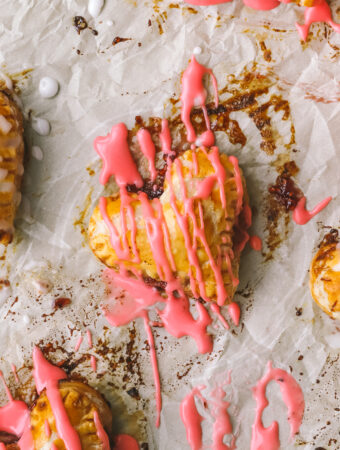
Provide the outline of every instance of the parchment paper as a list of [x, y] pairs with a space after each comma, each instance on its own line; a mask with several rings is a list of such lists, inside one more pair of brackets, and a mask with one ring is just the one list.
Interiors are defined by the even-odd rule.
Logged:
[[[227, 389], [233, 423], [238, 432], [237, 449], [249, 449], [255, 405], [250, 389], [262, 375], [270, 358], [276, 366], [292, 372], [304, 391], [306, 406], [304, 421], [295, 443], [290, 440], [285, 408], [280, 399], [279, 389], [274, 385], [269, 388], [270, 405], [264, 415], [265, 426], [275, 419], [279, 421], [282, 448], [339, 448], [339, 361], [340, 335], [336, 324], [314, 305], [308, 289], [308, 269], [311, 258], [328, 226], [339, 227], [339, 163], [340, 119], [339, 52], [340, 36], [324, 25], [313, 25], [310, 43], [301, 44], [293, 22], [303, 20], [302, 8], [284, 4], [273, 11], [257, 12], [243, 6], [240, 0], [216, 7], [197, 8], [195, 15], [184, 3], [170, 8], [170, 1], [107, 1], [102, 14], [95, 21], [88, 16], [86, 0], [66, 1], [0, 0], [0, 62], [6, 72], [12, 74], [27, 69], [34, 69], [27, 77], [18, 76], [25, 113], [49, 119], [53, 130], [48, 137], [40, 137], [27, 126], [28, 157], [23, 188], [23, 200], [18, 215], [16, 239], [2, 262], [1, 277], [10, 281], [11, 286], [1, 289], [0, 365], [14, 392], [29, 397], [31, 353], [33, 345], [54, 343], [49, 356], [54, 362], [65, 358], [78, 363], [74, 371], [84, 376], [110, 400], [116, 413], [115, 431], [132, 433], [152, 449], [187, 449], [184, 427], [179, 418], [179, 403], [193, 386], [203, 383], [211, 387], [232, 371], [232, 383]], [[162, 385], [163, 409], [160, 429], [154, 428], [155, 410], [153, 382], [143, 323], [136, 321], [133, 349], [135, 373], [131, 373], [128, 345], [134, 332], [133, 326], [117, 329], [107, 328], [98, 306], [104, 295], [104, 287], [100, 280], [101, 265], [90, 252], [81, 231], [102, 191], [98, 178], [100, 163], [92, 147], [94, 136], [106, 134], [114, 123], [122, 120], [131, 127], [135, 116], [163, 115], [169, 112], [169, 98], [180, 94], [180, 75], [197, 45], [204, 51], [197, 59], [213, 69], [222, 88], [230, 74], [237, 76], [256, 61], [258, 72], [271, 73], [278, 80], [270, 92], [278, 92], [289, 100], [296, 132], [295, 158], [300, 168], [298, 181], [307, 196], [309, 209], [329, 194], [335, 198], [327, 209], [303, 227], [292, 224], [287, 238], [268, 263], [260, 254], [247, 249], [242, 256], [239, 292], [235, 299], [242, 307], [242, 325], [231, 333], [218, 326], [209, 330], [216, 337], [212, 355], [198, 355], [194, 341], [187, 338], [176, 340], [158, 328], [155, 333]], [[270, 164], [285, 150], [284, 143], [290, 128], [275, 114], [272, 119], [283, 139], [271, 157], [259, 150], [260, 133], [247, 116], [241, 112], [234, 114], [248, 140], [245, 148], [234, 146], [223, 136], [218, 137], [220, 149], [239, 158], [247, 178], [252, 205], [258, 211], [252, 231], [265, 238], [264, 223], [261, 210], [268, 183], [275, 180], [276, 174]], [[41, 99], [38, 90], [39, 79], [48, 74], [60, 82], [60, 92], [54, 99]], [[78, 35], [71, 22], [75, 15], [85, 16], [90, 26], [99, 32], [96, 37], [88, 28]], [[94, 349], [89, 350], [85, 339], [77, 355], [72, 352], [80, 334], [87, 329], [93, 332]], [[72, 305], [54, 313], [53, 300], [59, 296], [72, 298]], [[204, 423], [204, 442], [211, 444], [212, 417], [202, 412], [208, 418]], [[19, 390], [10, 371], [11, 362], [17, 365], [24, 388]], [[38, 295], [37, 279], [49, 280], [50, 293]], [[45, 154], [41, 162], [31, 156], [31, 145], [39, 145]], [[89, 354], [98, 355], [98, 374], [90, 371]], [[266, 62], [260, 49], [261, 40], [272, 53], [272, 62]], [[139, 390], [139, 400], [126, 393], [134, 386]], [[115, 36], [132, 39], [112, 46]], [[336, 1], [331, 5], [337, 20], [336, 10], [340, 3]], [[104, 342], [111, 350], [102, 357]], [[302, 315], [296, 316], [296, 308], [302, 308]], [[125, 407], [131, 419], [122, 413]]]

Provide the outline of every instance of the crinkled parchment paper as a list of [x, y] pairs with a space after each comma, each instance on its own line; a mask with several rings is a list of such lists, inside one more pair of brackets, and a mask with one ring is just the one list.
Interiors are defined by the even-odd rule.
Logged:
[[[339, 63], [340, 36], [324, 25], [313, 25], [310, 42], [301, 44], [293, 22], [303, 20], [302, 8], [284, 4], [273, 11], [257, 12], [244, 7], [239, 0], [217, 7], [197, 8], [195, 13], [183, 4], [170, 8], [170, 1], [107, 1], [102, 14], [95, 21], [88, 16], [86, 0], [66, 1], [0, 0], [0, 62], [6, 72], [12, 74], [27, 69], [34, 69], [27, 77], [18, 76], [25, 113], [49, 119], [53, 130], [48, 137], [40, 137], [27, 126], [28, 155], [23, 190], [23, 200], [18, 215], [16, 239], [1, 262], [1, 278], [11, 282], [1, 290], [0, 364], [14, 392], [27, 398], [30, 394], [31, 351], [34, 344], [40, 344], [53, 361], [64, 360], [71, 372], [83, 375], [110, 400], [116, 413], [115, 431], [132, 433], [152, 449], [187, 449], [185, 431], [179, 415], [180, 402], [193, 386], [204, 383], [210, 387], [232, 370], [232, 382], [227, 391], [233, 423], [238, 430], [237, 449], [249, 449], [255, 405], [250, 389], [264, 373], [267, 361], [271, 359], [275, 366], [290, 370], [305, 392], [306, 409], [303, 424], [295, 442], [290, 441], [286, 412], [276, 385], [269, 388], [270, 405], [264, 415], [265, 426], [275, 418], [279, 421], [282, 448], [340, 448], [339, 423], [339, 360], [340, 336], [335, 323], [319, 311], [312, 301], [308, 287], [308, 268], [312, 255], [328, 226], [339, 227], [340, 106]], [[259, 149], [260, 133], [244, 112], [233, 113], [247, 138], [247, 146], [231, 145], [224, 133], [217, 136], [221, 151], [237, 155], [246, 174], [252, 205], [256, 211], [253, 231], [266, 238], [263, 204], [268, 185], [277, 175], [271, 164], [282, 154], [291, 152], [300, 169], [297, 180], [307, 197], [310, 208], [329, 194], [335, 197], [332, 203], [316, 218], [303, 227], [290, 223], [287, 237], [267, 263], [261, 254], [247, 249], [242, 257], [239, 293], [235, 296], [242, 309], [242, 325], [230, 332], [218, 325], [210, 330], [216, 340], [212, 355], [199, 355], [191, 338], [174, 339], [159, 328], [155, 333], [162, 384], [163, 408], [160, 429], [154, 427], [155, 406], [152, 374], [142, 322], [119, 329], [107, 328], [98, 306], [105, 293], [100, 279], [101, 265], [90, 252], [82, 229], [102, 191], [98, 178], [100, 162], [92, 147], [94, 136], [106, 134], [114, 123], [122, 120], [132, 127], [135, 116], [168, 115], [170, 96], [179, 97], [180, 77], [196, 45], [204, 50], [198, 60], [213, 69], [221, 87], [226, 86], [228, 74], [239, 76], [256, 62], [256, 70], [276, 79], [269, 94], [278, 93], [289, 101], [296, 134], [295, 152], [283, 145], [289, 141], [290, 124], [278, 114], [272, 114], [273, 125], [279, 137], [274, 155], [269, 156]], [[39, 79], [48, 74], [60, 82], [60, 92], [55, 99], [41, 99], [38, 91]], [[84, 15], [98, 35], [86, 29], [79, 36], [71, 23], [74, 15]], [[78, 353], [73, 352], [77, 339], [87, 328], [93, 332], [94, 349], [89, 350], [85, 339]], [[53, 307], [54, 299], [61, 296], [73, 299], [71, 305], [57, 311]], [[40, 295], [37, 289], [37, 279], [48, 280], [52, 288], [48, 294]], [[210, 444], [212, 418], [204, 412], [207, 419], [204, 425], [204, 442]], [[10, 370], [11, 362], [17, 366], [24, 388], [17, 386]], [[32, 158], [31, 145], [40, 145], [44, 155], [42, 162]], [[89, 354], [98, 357], [98, 371], [95, 375], [90, 368]], [[271, 52], [271, 62], [264, 59], [262, 40]], [[131, 39], [112, 46], [115, 36]], [[340, 2], [331, 3], [335, 16]]]

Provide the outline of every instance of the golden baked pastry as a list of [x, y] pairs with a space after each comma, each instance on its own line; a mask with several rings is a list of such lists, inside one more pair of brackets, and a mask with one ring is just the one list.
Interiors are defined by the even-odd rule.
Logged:
[[20, 188], [22, 176], [24, 171], [23, 164], [24, 151], [23, 128], [23, 118], [19, 108], [12, 98], [9, 91], [0, 87], [0, 243], [7, 245], [12, 241], [14, 229], [14, 220], [17, 207], [21, 199]]
[[[168, 261], [173, 260], [173, 272], [180, 281], [187, 295], [196, 298], [199, 290], [195, 268], [189, 261], [188, 246], [174, 209], [178, 210], [177, 215], [187, 220], [191, 243], [194, 241], [194, 220], [199, 228], [203, 222], [203, 227], [208, 249], [200, 239], [196, 239], [196, 253], [201, 271], [206, 295], [210, 300], [217, 301], [218, 288], [212, 262], [219, 264], [228, 301], [231, 301], [237, 286], [240, 252], [235, 244], [237, 237], [236, 224], [239, 220], [240, 209], [248, 206], [248, 200], [244, 178], [239, 171], [242, 192], [237, 184], [234, 167], [229, 157], [221, 153], [218, 158], [225, 171], [225, 178], [223, 182], [225, 205], [222, 205], [221, 192], [217, 178], [217, 173], [211, 157], [216, 148], [207, 150], [199, 149], [186, 151], [173, 162], [165, 177], [164, 190], [159, 199], [148, 201], [159, 215], [159, 204], [167, 227], [171, 251], [167, 250]], [[136, 227], [135, 245], [140, 258], [139, 262], [134, 261], [131, 221], [126, 220], [128, 229], [126, 235], [130, 252], [129, 258], [119, 262], [129, 269], [136, 269], [141, 272], [144, 278], [164, 282], [166, 278], [160, 276], [149, 240], [140, 197], [137, 193], [127, 193], [134, 212]], [[109, 267], [118, 269], [118, 257], [110, 242], [110, 232], [104, 221], [98, 205], [92, 215], [89, 225], [89, 240], [90, 246], [96, 256]], [[106, 198], [106, 210], [109, 218], [121, 236], [122, 231], [120, 209], [121, 211], [121, 199], [119, 194]], [[197, 193], [204, 180], [208, 183], [212, 180], [212, 185], [208, 195], [198, 200]], [[193, 202], [193, 216], [184, 207], [184, 195]], [[196, 283], [195, 292], [189, 278], [191, 272]], [[170, 202], [172, 193], [174, 194], [175, 203]], [[183, 186], [185, 186], [186, 194], [184, 194]], [[200, 217], [199, 207], [202, 208]], [[207, 252], [211, 252], [210, 258]]]
[[340, 245], [337, 230], [332, 230], [324, 239], [320, 246], [319, 250], [314, 257], [311, 263], [310, 270], [310, 289], [314, 300], [329, 316], [335, 319], [340, 319]]
[[[95, 390], [82, 382], [65, 380], [59, 382], [59, 390], [68, 416], [71, 424], [78, 434], [80, 439], [83, 450], [103, 450], [103, 445], [97, 434], [97, 429], [94, 420], [94, 415], [97, 411], [101, 424], [110, 435], [112, 424], [112, 416], [110, 408], [101, 395]], [[40, 395], [31, 411], [31, 428], [35, 450], [42, 450], [46, 448], [50, 448], [53, 443], [58, 450], [66, 450], [64, 443], [58, 436], [54, 416], [48, 399], [45, 390]], [[46, 420], [50, 430], [50, 437], [46, 432]]]

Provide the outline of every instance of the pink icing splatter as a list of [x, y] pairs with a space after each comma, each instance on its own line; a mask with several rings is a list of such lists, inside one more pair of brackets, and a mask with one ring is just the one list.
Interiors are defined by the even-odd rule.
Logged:
[[214, 419], [213, 430], [213, 441], [212, 450], [236, 450], [236, 437], [233, 435], [230, 446], [223, 443], [223, 440], [226, 435], [232, 434], [232, 426], [228, 412], [228, 408], [231, 404], [224, 399], [226, 394], [222, 386], [217, 386], [211, 393], [211, 401], [207, 404], [211, 404], [211, 412]]
[[110, 446], [109, 439], [100, 420], [97, 410], [94, 413], [94, 423], [96, 427], [96, 429], [97, 435], [100, 440], [102, 444], [102, 450], [110, 450]]
[[76, 353], [79, 349], [82, 343], [83, 339], [84, 338], [80, 335], [77, 341], [75, 348], [75, 351]]
[[235, 326], [237, 326], [239, 325], [240, 317], [241, 311], [240, 313], [240, 308], [238, 304], [234, 302], [233, 302], [228, 305], [228, 312]]
[[94, 143], [94, 147], [96, 151], [102, 159], [103, 165], [100, 177], [100, 183], [104, 185], [108, 182], [110, 177], [114, 175], [118, 186], [125, 186], [128, 184], [134, 184], [138, 187], [142, 187], [143, 182], [136, 165], [132, 157], [127, 140], [127, 129], [124, 123], [120, 123], [113, 126], [110, 133], [104, 137], [100, 136], [95, 139]]
[[92, 334], [90, 330], [86, 330], [87, 339], [88, 343], [88, 346], [91, 350], [93, 346], [92, 338]]
[[261, 251], [262, 247], [262, 242], [261, 238], [255, 235], [251, 236], [250, 235], [249, 243], [252, 248], [256, 251]]
[[91, 367], [94, 372], [98, 371], [97, 370], [97, 361], [95, 356], [93, 355], [91, 355], [90, 360]]
[[121, 434], [116, 437], [115, 442], [114, 450], [139, 450], [139, 446], [137, 441], [132, 437], [128, 435], [124, 434]]
[[[215, 105], [218, 106], [218, 100], [217, 81], [211, 69], [209, 69], [198, 63], [193, 55], [192, 58], [187, 68], [184, 72], [182, 77], [181, 110], [181, 118], [187, 130], [187, 139], [189, 143], [194, 143], [197, 139], [196, 134], [190, 119], [191, 110], [197, 105], [201, 106], [204, 114], [207, 130], [210, 130], [210, 123], [205, 104], [207, 94], [203, 84], [203, 79], [204, 75], [208, 74], [211, 76], [215, 92]], [[211, 141], [211, 133], [202, 138]]]
[[309, 29], [312, 23], [317, 22], [324, 22], [329, 24], [336, 32], [340, 32], [340, 24], [336, 23], [332, 20], [332, 13], [329, 5], [326, 0], [314, 0], [313, 6], [305, 8], [304, 16], [305, 24], [301, 25], [296, 22], [296, 27], [302, 40], [306, 40], [308, 35]]
[[51, 406], [55, 420], [58, 434], [63, 441], [67, 450], [81, 450], [81, 446], [80, 439], [78, 434], [71, 424], [65, 409], [58, 386], [59, 381], [67, 378], [66, 373], [61, 369], [53, 365], [46, 360], [38, 347], [35, 347], [33, 351], [33, 358], [34, 368], [33, 373], [38, 394], [40, 394], [46, 387], [46, 394]]
[[305, 205], [306, 207], [306, 197], [302, 197], [299, 201], [296, 207], [293, 212], [293, 219], [297, 224], [302, 225], [306, 224], [308, 222], [316, 215], [326, 207], [332, 199], [332, 197], [328, 197], [322, 201], [311, 211], [306, 210]]
[[205, 389], [205, 386], [198, 386], [193, 389], [184, 399], [181, 403], [180, 408], [180, 413], [182, 421], [186, 429], [187, 440], [192, 450], [202, 450], [202, 432], [201, 423], [204, 419], [198, 412], [195, 402], [195, 396], [201, 399], [202, 403], [205, 404], [205, 400], [201, 394], [201, 390]]
[[304, 412], [304, 397], [301, 388], [293, 377], [285, 371], [281, 369], [273, 368], [270, 361], [267, 366], [267, 372], [259, 381], [253, 389], [253, 395], [256, 401], [257, 406], [256, 410], [255, 421], [252, 427], [252, 431], [251, 450], [265, 450], [269, 448], [272, 450], [277, 450], [280, 448], [279, 433], [279, 428], [278, 424], [275, 420], [269, 427], [265, 428], [262, 422], [262, 414], [264, 410], [268, 405], [268, 401], [266, 395], [266, 387], [270, 381], [276, 381], [280, 388], [283, 400], [288, 409], [288, 420], [290, 425], [291, 435], [292, 439], [298, 431], [301, 425]]
[[153, 142], [150, 134], [147, 129], [141, 128], [143, 129], [138, 130], [137, 134], [137, 138], [142, 152], [147, 159], [152, 181], [155, 181], [157, 174], [155, 163], [155, 152], [156, 154], [155, 146]]

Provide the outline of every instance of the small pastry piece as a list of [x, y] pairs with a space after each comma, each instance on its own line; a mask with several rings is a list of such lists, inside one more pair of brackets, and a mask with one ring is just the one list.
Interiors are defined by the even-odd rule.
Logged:
[[[98, 430], [95, 421], [95, 415], [98, 414], [100, 422], [108, 434], [110, 434], [112, 425], [112, 416], [110, 408], [103, 398], [97, 391], [85, 384], [77, 381], [67, 380], [63, 381], [59, 381], [59, 389], [67, 415], [72, 426], [79, 436], [83, 450], [104, 450], [106, 449], [98, 434]], [[66, 450], [63, 440], [58, 436], [55, 419], [45, 389], [40, 395], [31, 411], [31, 429], [35, 450], [42, 450], [46, 448], [50, 449], [52, 444], [59, 450]]]
[[24, 151], [23, 128], [23, 118], [20, 110], [12, 98], [9, 91], [0, 87], [0, 243], [7, 245], [12, 241], [14, 229], [14, 220], [17, 207], [21, 199], [20, 189], [22, 176], [24, 171], [23, 164]]
[[311, 263], [310, 270], [310, 289], [314, 300], [331, 318], [340, 320], [340, 245], [338, 231], [334, 229], [326, 235]]
[[[187, 295], [223, 304], [226, 300], [230, 302], [237, 288], [240, 252], [236, 242], [237, 226], [243, 208], [249, 208], [244, 178], [234, 159], [218, 152], [217, 148], [188, 150], [173, 161], [165, 176], [164, 190], [159, 199], [147, 200], [145, 194], [128, 193], [124, 203], [132, 206], [135, 226], [131, 225], [131, 213], [126, 212], [119, 194], [106, 199], [107, 218], [105, 224], [100, 207], [96, 207], [90, 220], [89, 229], [89, 240], [91, 248], [96, 256], [109, 267], [118, 268], [118, 262], [128, 269], [140, 271], [145, 279], [167, 282], [165, 271], [155, 260], [155, 254], [160, 255], [156, 244], [157, 238], [151, 230], [150, 214], [157, 217], [161, 229], [168, 262], [175, 277], [179, 279]], [[126, 242], [128, 257], [119, 260], [110, 240], [110, 234], [107, 221], [112, 222], [121, 243]], [[122, 232], [122, 209], [125, 217], [126, 233]]]

